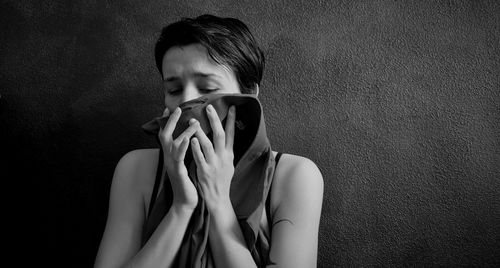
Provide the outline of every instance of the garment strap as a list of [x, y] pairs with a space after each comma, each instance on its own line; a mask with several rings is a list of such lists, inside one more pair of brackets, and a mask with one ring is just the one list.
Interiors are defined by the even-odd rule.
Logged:
[[[266, 208], [266, 214], [268, 221], [268, 223], [272, 224], [271, 222], [270, 205], [271, 195], [272, 183], [274, 182], [274, 178], [272, 182], [271, 181], [271, 186], [270, 186], [268, 194], [266, 200], [265, 204]], [[282, 154], [281, 152], [278, 152], [275, 158], [275, 172], [279, 161]]]
[[150, 201], [149, 206], [147, 217], [150, 215], [156, 199], [158, 193], [159, 187], [161, 180], [163, 168], [163, 152], [161, 147], [160, 146], [159, 153], [159, 158], [157, 168], [156, 177], [153, 190]]

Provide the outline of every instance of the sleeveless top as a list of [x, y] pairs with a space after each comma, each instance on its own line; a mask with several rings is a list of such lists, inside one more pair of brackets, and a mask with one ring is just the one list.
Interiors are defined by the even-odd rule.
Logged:
[[[163, 165], [164, 161], [163, 160], [163, 154], [160, 150], [159, 154], [159, 158], [157, 168], [156, 176], [151, 197], [150, 199], [148, 211], [146, 218], [146, 223], [148, 219], [156, 202], [159, 188], [162, 177]], [[258, 231], [261, 232], [267, 236], [267, 240], [271, 242], [272, 220], [270, 202], [271, 198], [272, 186], [272, 182], [265, 202], [265, 209], [268, 226], [268, 232], [265, 230]], [[275, 159], [275, 171], [282, 154], [281, 152], [277, 152]], [[267, 263], [270, 263], [268, 255], [267, 259]], [[165, 215], [167, 212], [165, 210]]]
[[[211, 140], [211, 128], [205, 109], [209, 104], [213, 106], [223, 124], [226, 119], [228, 108], [233, 105], [236, 109], [235, 130], [233, 147], [235, 168], [231, 183], [230, 196], [231, 202], [248, 249], [258, 267], [264, 267], [269, 262], [270, 236], [261, 224], [263, 216], [270, 219], [269, 200], [268, 196], [274, 173], [276, 161], [267, 138], [262, 108], [256, 96], [245, 94], [210, 94], [181, 104], [182, 113], [172, 135], [174, 139], [189, 125], [188, 120], [195, 117], [200, 123], [200, 127]], [[172, 267], [210, 268], [214, 266], [214, 260], [208, 240], [208, 228], [211, 221], [211, 213], [206, 207], [202, 192], [198, 191], [199, 200], [188, 225], [182, 242]], [[173, 194], [167, 172], [163, 173], [163, 151], [160, 143], [159, 163], [157, 170], [157, 175], [146, 220], [143, 226], [142, 247], [147, 241], [171, 207]], [[168, 115], [151, 120], [141, 127], [149, 134], [154, 134], [159, 144], [158, 132], [164, 127], [168, 120]], [[197, 177], [196, 166], [192, 158], [191, 152], [187, 152], [184, 160], [189, 176], [195, 187], [199, 189], [199, 182]], [[163, 179], [163, 188], [159, 190], [159, 184]]]

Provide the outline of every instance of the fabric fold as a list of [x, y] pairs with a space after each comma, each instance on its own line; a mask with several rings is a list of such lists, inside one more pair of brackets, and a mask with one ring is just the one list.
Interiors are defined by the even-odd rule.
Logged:
[[[211, 127], [204, 108], [209, 104], [214, 107], [224, 127], [229, 107], [234, 105], [236, 109], [235, 135], [233, 148], [235, 169], [230, 188], [230, 198], [248, 248], [258, 267], [264, 267], [268, 258], [270, 244], [269, 239], [259, 227], [264, 210], [265, 201], [268, 195], [274, 172], [274, 159], [269, 141], [267, 137], [264, 119], [261, 105], [257, 98], [252, 95], [244, 94], [210, 94], [181, 104], [182, 114], [173, 133], [174, 139], [184, 131], [189, 125], [189, 119], [194, 118], [200, 122], [200, 126], [210, 139], [212, 135]], [[208, 239], [208, 229], [211, 216], [199, 191], [199, 201], [188, 226], [181, 246], [175, 260], [174, 267], [193, 267], [197, 268], [214, 267], [214, 264]], [[142, 244], [144, 245], [157, 227], [172, 204], [172, 190], [168, 176], [165, 171], [163, 179], [163, 187], [152, 207], [144, 225]], [[160, 154], [164, 154], [158, 138], [159, 127], [164, 127], [168, 120], [168, 116], [155, 118], [142, 125], [142, 129], [148, 134], [154, 135], [159, 146]], [[186, 154], [185, 162], [190, 178], [198, 189], [198, 182], [196, 172], [196, 167], [189, 148]]]

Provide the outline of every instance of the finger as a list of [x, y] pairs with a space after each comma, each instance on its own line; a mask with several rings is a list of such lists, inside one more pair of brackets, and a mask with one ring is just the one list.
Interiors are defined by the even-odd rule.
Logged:
[[185, 137], [187, 138], [184, 138], [179, 146], [177, 154], [177, 158], [176, 160], [181, 163], [183, 163], [182, 161], [184, 160], [187, 150], [187, 149], [189, 145], [189, 137]]
[[213, 140], [215, 152], [219, 152], [220, 150], [224, 148], [225, 138], [225, 134], [219, 117], [212, 105], [208, 105], [207, 108], [207, 114], [212, 130], [213, 136]]
[[[166, 109], [164, 110], [161, 117], [160, 118], [168, 116], [170, 113], [169, 109], [168, 108], [164, 108]], [[163, 129], [163, 128], [160, 123], [159, 129], [158, 136], [161, 136]], [[158, 117], [157, 122], [159, 122], [158, 118], [159, 119]]]
[[165, 138], [170, 139], [171, 139], [172, 135], [173, 132], [180, 117], [181, 113], [181, 110], [178, 106], [170, 116], [164, 128], [164, 130], [163, 134]]
[[200, 144], [197, 138], [196, 137], [191, 139], [191, 146], [192, 150], [193, 158], [197, 166], [200, 167], [204, 166], [206, 163], [206, 161], [202, 151], [200, 147]]
[[231, 106], [228, 112], [225, 129], [226, 147], [226, 149], [232, 149], [233, 147], [234, 140], [235, 126], [235, 120], [236, 114], [235, 107]]
[[163, 113], [162, 117], [168, 116], [170, 113], [169, 109], [167, 108], [166, 107]]
[[185, 138], [189, 138], [194, 135], [197, 130], [199, 127], [199, 122], [195, 119], [193, 118], [189, 120], [189, 127], [180, 134], [176, 139], [177, 140], [181, 140]]
[[197, 140], [197, 141], [201, 146], [204, 155], [207, 162], [211, 163], [215, 156], [215, 152], [212, 143], [201, 128], [202, 127], [198, 127], [194, 135], [196, 136]]

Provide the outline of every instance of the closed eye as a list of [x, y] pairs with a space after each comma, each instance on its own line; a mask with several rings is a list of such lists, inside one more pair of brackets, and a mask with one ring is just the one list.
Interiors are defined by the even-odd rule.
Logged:
[[181, 90], [177, 89], [179, 90], [167, 90], [167, 93], [170, 95], [178, 95], [183, 91]]
[[217, 88], [203, 88], [199, 90], [201, 91], [200, 92], [207, 94], [211, 93], [215, 93], [213, 92], [220, 90]]

